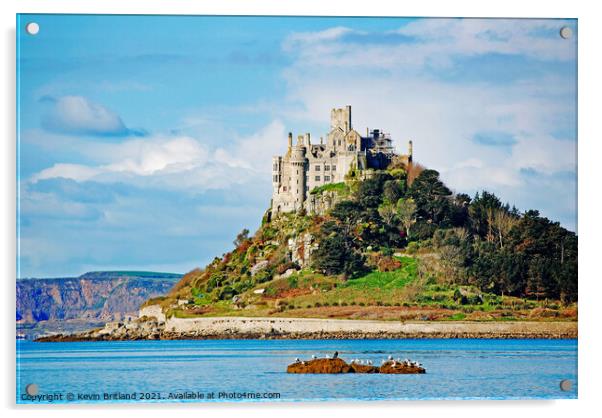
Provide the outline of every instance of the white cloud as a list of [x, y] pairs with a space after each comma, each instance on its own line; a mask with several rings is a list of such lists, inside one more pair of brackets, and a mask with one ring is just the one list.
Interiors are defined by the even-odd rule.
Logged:
[[285, 40], [284, 47], [285, 49], [290, 50], [295, 48], [300, 45], [304, 46], [306, 44], [339, 39], [344, 35], [353, 32], [353, 29], [338, 26], [321, 31], [311, 32], [296, 32], [292, 34]]
[[119, 115], [101, 104], [95, 103], [84, 97], [80, 96], [65, 96], [57, 98], [49, 97], [42, 98], [42, 101], [47, 103], [49, 107], [42, 118], [42, 126], [49, 131], [57, 133], [75, 135], [118, 136], [135, 135], [140, 133], [127, 128]]
[[[566, 40], [560, 38], [559, 34], [560, 28], [567, 25], [574, 26], [574, 22], [561, 20], [515, 19], [418, 19], [394, 31], [381, 33], [390, 36], [396, 34], [407, 38], [396, 43], [369, 42], [371, 34], [345, 27], [337, 27], [315, 32], [299, 32], [291, 34], [283, 43], [283, 50], [298, 54], [299, 59], [296, 64], [321, 69], [338, 68], [347, 71], [386, 69], [386, 70], [405, 73], [422, 70], [426, 67], [442, 69], [452, 67], [454, 57], [462, 56], [466, 57], [491, 53], [517, 55], [543, 60], [569, 61], [576, 59], [576, 37]], [[356, 35], [353, 40], [348, 40], [344, 37], [351, 34]], [[367, 42], [361, 42], [364, 36]]]
[[417, 37], [432, 48], [431, 52], [436, 52], [448, 55], [462, 54], [467, 55], [474, 55], [488, 53], [495, 53], [523, 55], [548, 60], [569, 60], [575, 58], [575, 38], [568, 40], [561, 39], [559, 35], [560, 28], [566, 25], [572, 25], [572, 21], [567, 21], [552, 19], [421, 19], [412, 22], [398, 30], [399, 34]]
[[270, 183], [271, 153], [278, 148], [279, 144], [283, 147], [287, 142], [283, 124], [275, 120], [253, 135], [237, 138], [223, 143], [228, 145], [213, 149], [198, 139], [187, 136], [174, 137], [170, 136], [160, 136], [127, 140], [121, 143], [97, 143], [93, 145], [84, 143], [74, 147], [88, 158], [96, 159], [96, 164], [72, 164], [58, 163], [31, 176], [31, 182], [54, 178], [65, 178], [77, 181], [120, 182], [142, 186], [150, 186], [169, 189], [187, 189], [195, 191], [226, 188], [233, 184], [247, 183], [251, 182]]

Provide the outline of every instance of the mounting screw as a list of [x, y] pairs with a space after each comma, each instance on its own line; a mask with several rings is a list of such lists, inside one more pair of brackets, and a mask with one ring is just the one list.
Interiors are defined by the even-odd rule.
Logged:
[[28, 384], [25, 389], [28, 396], [36, 396], [39, 392], [39, 388], [37, 384]]
[[25, 28], [27, 33], [30, 35], [37, 35], [40, 29], [39, 24], [35, 22], [28, 22]]
[[571, 381], [567, 379], [564, 379], [560, 381], [560, 385], [559, 385], [561, 390], [567, 392], [565, 391], [570, 391], [572, 387], [572, 385]]
[[567, 39], [571, 38], [572, 34], [572, 30], [570, 27], [566, 26], [565, 26], [560, 29], [560, 35], [563, 39]]

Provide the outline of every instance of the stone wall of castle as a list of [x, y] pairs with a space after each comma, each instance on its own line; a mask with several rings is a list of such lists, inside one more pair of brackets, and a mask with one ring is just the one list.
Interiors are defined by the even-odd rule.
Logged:
[[[347, 173], [353, 167], [361, 171], [386, 168], [394, 154], [390, 137], [379, 130], [375, 130], [363, 137], [353, 129], [351, 121], [351, 106], [339, 109], [332, 109], [331, 113], [330, 130], [325, 139], [321, 138], [319, 143], [312, 143], [310, 134], [299, 135], [294, 146], [292, 132], [288, 136], [288, 149], [284, 156], [273, 156], [273, 181], [272, 214], [297, 211], [304, 208], [311, 213], [323, 213], [332, 206], [328, 195], [318, 198], [310, 193], [314, 188], [329, 184], [343, 182]], [[411, 148], [407, 157], [407, 161], [411, 161]]]

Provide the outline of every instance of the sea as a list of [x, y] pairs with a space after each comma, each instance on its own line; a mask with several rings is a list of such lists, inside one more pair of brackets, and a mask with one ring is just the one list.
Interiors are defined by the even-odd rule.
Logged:
[[[150, 402], [276, 402], [307, 401], [357, 401], [467, 399], [577, 399], [578, 390], [577, 367], [577, 340], [398, 339], [394, 340], [201, 340], [45, 343], [17, 340], [16, 402], [22, 404]], [[345, 361], [356, 359], [378, 365], [388, 356], [419, 361], [426, 370], [426, 374], [414, 375], [361, 374], [314, 375], [286, 374], [286, 367], [296, 359], [307, 360], [313, 355], [319, 357], [332, 356], [336, 350]]]

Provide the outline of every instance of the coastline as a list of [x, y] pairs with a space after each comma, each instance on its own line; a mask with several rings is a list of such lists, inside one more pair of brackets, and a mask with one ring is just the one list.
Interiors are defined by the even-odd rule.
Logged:
[[409, 322], [365, 320], [328, 319], [268, 317], [214, 317], [180, 318], [171, 317], [165, 321], [151, 320], [109, 323], [103, 328], [72, 334], [59, 334], [42, 337], [35, 340], [42, 342], [157, 340], [222, 339], [438, 339], [462, 338], [481, 339], [575, 339], [578, 335], [578, 323], [574, 321], [517, 321], [491, 322], [445, 321], [433, 322], [419, 321]]

